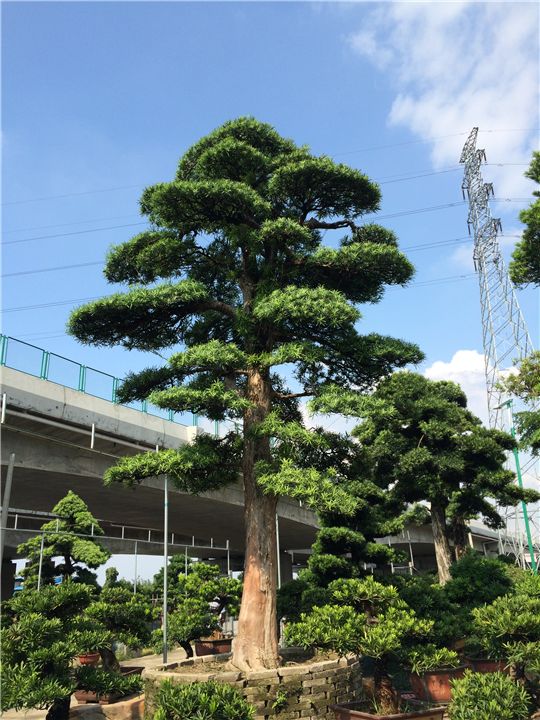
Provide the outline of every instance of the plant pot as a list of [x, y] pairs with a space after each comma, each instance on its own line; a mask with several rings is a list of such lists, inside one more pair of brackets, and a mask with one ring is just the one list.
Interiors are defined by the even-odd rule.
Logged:
[[467, 662], [470, 664], [473, 671], [483, 673], [488, 673], [500, 671], [508, 674], [508, 671], [506, 670], [504, 661], [493, 660], [486, 658], [467, 658]]
[[427, 708], [421, 703], [416, 703], [409, 700], [409, 705], [419, 708], [400, 713], [387, 715], [381, 715], [366, 711], [366, 702], [357, 701], [330, 706], [338, 720], [443, 720], [445, 709], [444, 707], [437, 707]]
[[120, 666], [120, 672], [123, 676], [136, 675], [141, 675], [144, 669], [144, 666]]
[[196, 656], [230, 653], [232, 646], [232, 639], [224, 639], [212, 640], [201, 640], [195, 641], [195, 650]]
[[100, 657], [99, 651], [92, 653], [83, 653], [78, 656], [78, 660], [81, 665], [90, 666], [95, 666], [99, 663]]
[[121, 699], [123, 696], [118, 693], [112, 693], [100, 695], [92, 691], [76, 690], [74, 694], [77, 701], [81, 704], [90, 703], [109, 704], [114, 703]]
[[467, 666], [464, 665], [456, 668], [443, 668], [423, 673], [419, 675], [415, 673], [410, 673], [410, 683], [413, 691], [417, 697], [428, 702], [446, 704], [450, 702], [451, 698], [451, 688], [450, 681], [454, 679], [462, 677]]

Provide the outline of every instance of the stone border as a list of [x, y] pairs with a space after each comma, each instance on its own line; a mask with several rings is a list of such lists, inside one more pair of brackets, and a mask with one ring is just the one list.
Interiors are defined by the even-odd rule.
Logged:
[[[211, 670], [205, 672], [205, 663], [228, 659], [230, 654], [203, 657], [169, 664], [157, 670], [144, 670], [143, 677], [145, 688], [145, 718], [151, 719], [155, 711], [154, 699], [157, 688], [162, 681], [167, 680], [180, 684], [212, 680], [228, 683], [236, 688], [255, 708], [255, 720], [294, 720], [298, 718], [333, 720], [334, 714], [331, 708], [333, 704], [355, 700], [361, 695], [361, 673], [359, 660], [354, 656], [339, 659], [300, 664], [255, 672], [226, 671], [222, 672]], [[181, 672], [181, 667], [192, 666], [201, 664], [200, 672]]]

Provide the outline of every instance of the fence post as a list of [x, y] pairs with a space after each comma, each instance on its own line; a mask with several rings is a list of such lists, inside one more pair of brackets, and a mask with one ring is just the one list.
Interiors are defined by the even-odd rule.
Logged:
[[117, 393], [119, 381], [119, 379], [115, 377], [113, 377], [112, 392], [112, 401], [113, 403], [117, 403]]
[[80, 364], [79, 369], [78, 391], [85, 392], [86, 384], [86, 366]]
[[0, 337], [0, 365], [6, 365], [8, 348], [9, 338], [8, 336], [2, 334]]
[[47, 379], [48, 375], [50, 358], [50, 352], [43, 350], [42, 353], [40, 376], [41, 379]]

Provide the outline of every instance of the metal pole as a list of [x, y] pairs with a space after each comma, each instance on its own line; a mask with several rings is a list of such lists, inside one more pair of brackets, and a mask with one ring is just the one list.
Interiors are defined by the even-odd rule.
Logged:
[[188, 574], [188, 561], [187, 546], [185, 546], [185, 574], [186, 578]]
[[137, 591], [137, 563], [138, 545], [138, 541], [135, 541], [134, 550], [134, 589], [133, 591], [135, 595]]
[[277, 560], [277, 586], [279, 590], [281, 587], [281, 579], [280, 556], [280, 546], [279, 525], [279, 521], [277, 512], [275, 517], [276, 529], [276, 538]]
[[163, 664], [167, 663], [168, 656], [167, 643], [167, 607], [168, 575], [168, 476], [165, 474], [164, 485], [164, 557], [163, 600], [163, 617], [162, 621], [163, 639]]
[[39, 560], [38, 573], [37, 590], [40, 591], [42, 572], [43, 555], [44, 545], [44, 534], [45, 536], [44, 532], [42, 535], [40, 547], [40, 553]]
[[[521, 503], [523, 514], [528, 547], [531, 561], [531, 569], [534, 575], [537, 573], [537, 567], [529, 521], [526, 502], [522, 499]], [[523, 489], [523, 483], [519, 458], [519, 454], [516, 442], [513, 449], [513, 453], [516, 466], [516, 471], [518, 482], [520, 489]], [[509, 411], [510, 417], [511, 430], [510, 431], [513, 438], [516, 439], [516, 433], [513, 420], [512, 402], [511, 398], [502, 405], [506, 405]]]
[[6, 410], [7, 398], [7, 394], [3, 392], [2, 398], [2, 402], [1, 415], [0, 422], [2, 425], [5, 421]]
[[5, 540], [5, 536], [7, 525], [11, 491], [15, 457], [15, 453], [11, 453], [9, 459], [7, 471], [6, 480], [2, 502], [2, 509], [0, 519], [0, 567], [3, 560]]
[[231, 576], [230, 561], [230, 555], [229, 540], [227, 540], [227, 545], [226, 543], [227, 551], [227, 576], [229, 577]]

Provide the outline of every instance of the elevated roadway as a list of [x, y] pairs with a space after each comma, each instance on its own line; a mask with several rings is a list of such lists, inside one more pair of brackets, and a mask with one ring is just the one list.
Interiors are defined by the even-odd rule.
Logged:
[[[157, 542], [163, 523], [163, 478], [150, 478], [135, 488], [105, 487], [102, 481], [104, 472], [122, 456], [155, 451], [160, 448], [174, 448], [190, 442], [200, 430], [194, 425], [188, 426], [101, 398], [3, 365], [0, 386], [2, 442], [1, 453], [2, 477], [4, 481], [10, 454], [16, 454], [10, 502], [10, 526], [14, 523], [15, 508], [36, 512], [48, 512], [71, 489], [82, 497], [96, 517], [112, 525], [129, 527], [131, 533], [145, 534], [150, 530], [153, 541]], [[169, 528], [176, 544], [229, 548], [233, 555], [242, 556], [244, 545], [243, 492], [239, 483], [220, 490], [194, 496], [171, 488], [169, 494]], [[296, 501], [281, 499], [278, 506], [278, 520], [281, 552], [308, 550], [314, 540], [317, 526], [315, 515]], [[5, 556], [13, 558], [21, 535], [9, 530]], [[115, 544], [115, 552], [133, 552], [133, 542]], [[152, 553], [159, 553], [153, 542], [145, 548]]]

